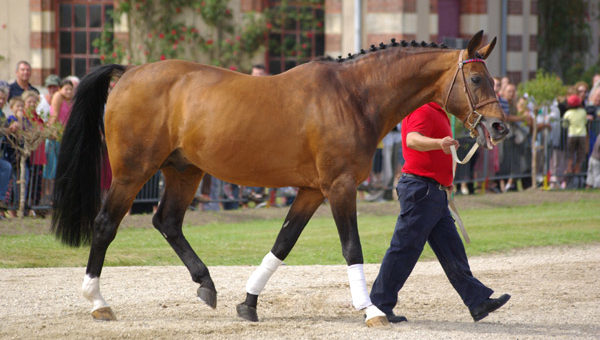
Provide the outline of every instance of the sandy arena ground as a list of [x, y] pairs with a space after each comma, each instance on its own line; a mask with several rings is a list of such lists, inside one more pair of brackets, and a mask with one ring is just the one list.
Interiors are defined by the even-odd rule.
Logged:
[[[526, 249], [505, 254], [470, 258], [474, 274], [498, 293], [510, 293], [512, 298], [507, 305], [478, 323], [474, 323], [436, 261], [419, 262], [401, 293], [396, 313], [406, 315], [410, 322], [381, 329], [367, 329], [362, 320], [362, 313], [352, 309], [345, 266], [282, 266], [273, 276], [259, 300], [259, 323], [250, 323], [237, 318], [234, 305], [243, 300], [246, 281], [254, 267], [210, 267], [219, 294], [217, 310], [212, 310], [195, 298], [197, 285], [191, 281], [185, 267], [104, 267], [101, 283], [102, 293], [117, 315], [117, 322], [94, 322], [89, 314], [91, 306], [81, 295], [80, 290], [85, 268], [0, 269], [0, 339], [109, 339], [180, 339], [442, 339], [600, 339], [600, 243], [582, 246]], [[365, 272], [369, 288], [376, 275], [378, 265], [366, 265]]]

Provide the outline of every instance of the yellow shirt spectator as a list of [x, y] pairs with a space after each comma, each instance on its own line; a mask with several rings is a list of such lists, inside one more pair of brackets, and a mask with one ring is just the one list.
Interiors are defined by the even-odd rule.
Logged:
[[569, 122], [566, 124], [568, 127], [568, 136], [571, 137], [581, 136], [585, 137], [587, 134], [587, 127], [586, 129], [587, 121], [587, 117], [586, 112], [583, 108], [579, 107], [580, 108], [574, 108], [567, 110], [563, 118], [565, 122]]

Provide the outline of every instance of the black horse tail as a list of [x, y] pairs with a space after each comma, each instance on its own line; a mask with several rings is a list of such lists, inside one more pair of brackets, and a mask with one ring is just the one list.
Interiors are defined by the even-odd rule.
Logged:
[[100, 209], [101, 201], [100, 175], [102, 159], [102, 140], [104, 107], [107, 99], [110, 81], [115, 77], [119, 77], [126, 71], [126, 67], [122, 65], [111, 64], [97, 67], [84, 77], [77, 88], [71, 113], [65, 128], [59, 151], [53, 195], [53, 212], [51, 229], [55, 236], [65, 244], [75, 247], [90, 243], [94, 220]]

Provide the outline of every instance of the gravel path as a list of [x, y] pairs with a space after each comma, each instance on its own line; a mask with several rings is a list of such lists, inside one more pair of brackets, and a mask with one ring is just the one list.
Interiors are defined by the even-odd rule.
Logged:
[[[345, 266], [282, 266], [273, 276], [259, 300], [259, 323], [251, 323], [238, 319], [235, 312], [235, 305], [243, 300], [246, 281], [254, 267], [210, 267], [219, 295], [218, 308], [213, 311], [195, 298], [196, 285], [190, 279], [186, 267], [104, 267], [101, 283], [102, 293], [117, 314], [118, 322], [94, 322], [89, 314], [90, 304], [81, 296], [80, 288], [85, 268], [0, 269], [0, 339], [104, 338], [165, 339], [181, 338], [190, 339], [368, 339], [480, 339], [484, 338], [519, 339], [600, 339], [600, 244], [572, 247], [554, 247], [525, 249], [506, 254], [470, 258], [473, 271], [479, 279], [497, 291], [496, 295], [507, 292], [513, 296], [507, 305], [476, 324], [448, 282], [436, 261], [419, 262], [401, 293], [396, 313], [406, 315], [410, 322], [383, 329], [367, 329], [362, 322], [362, 313], [352, 309]], [[378, 265], [366, 265], [365, 272], [369, 287], [377, 274]]]

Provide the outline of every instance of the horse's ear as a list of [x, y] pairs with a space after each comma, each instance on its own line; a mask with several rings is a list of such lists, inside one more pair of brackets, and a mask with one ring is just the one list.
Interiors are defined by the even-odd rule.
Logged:
[[475, 34], [470, 40], [467, 47], [468, 52], [468, 56], [473, 59], [477, 50], [481, 44], [483, 35], [483, 30], [481, 30]]
[[487, 59], [487, 58], [490, 54], [495, 46], [496, 42], [496, 37], [494, 37], [492, 41], [488, 44], [477, 51], [477, 53], [481, 55], [483, 59]]

